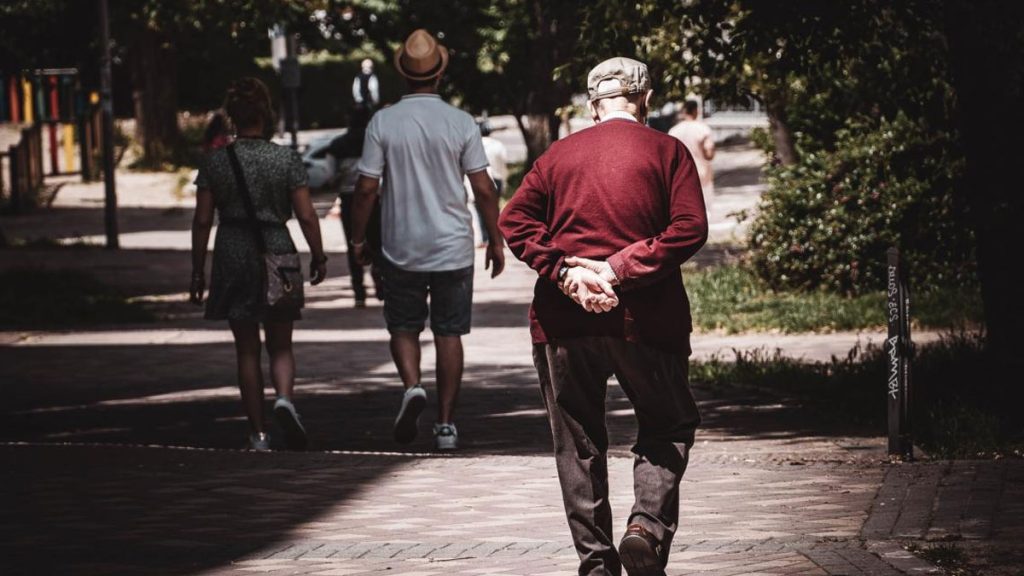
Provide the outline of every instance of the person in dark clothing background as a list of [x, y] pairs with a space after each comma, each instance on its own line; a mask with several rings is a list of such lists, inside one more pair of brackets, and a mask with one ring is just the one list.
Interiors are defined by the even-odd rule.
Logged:
[[[530, 316], [535, 362], [553, 436], [556, 463], [569, 525], [580, 560], [580, 576], [618, 576], [623, 566], [630, 576], [663, 576], [679, 513], [679, 488], [700, 416], [688, 383], [691, 319], [680, 266], [700, 249], [707, 237], [707, 217], [697, 171], [689, 152], [680, 141], [644, 125], [651, 93], [646, 64], [626, 58], [613, 58], [596, 66], [588, 75], [589, 104], [597, 125], [555, 142], [535, 163], [502, 213], [499, 225], [512, 252], [539, 274]], [[607, 467], [608, 436], [604, 411], [607, 380], [613, 373], [634, 406], [638, 424], [634, 470], [635, 502], [617, 551], [613, 543]]]
[[[350, 241], [352, 233], [352, 211], [353, 197], [358, 176], [356, 168], [362, 153], [366, 129], [373, 112], [368, 107], [356, 106], [349, 111], [349, 125], [346, 133], [334, 139], [329, 146], [329, 153], [337, 160], [337, 169], [340, 176], [339, 196], [341, 203], [341, 224], [347, 241]], [[364, 267], [355, 256], [355, 251], [349, 248], [347, 256], [356, 308], [364, 308], [367, 294], [364, 282]], [[379, 245], [380, 237], [380, 208], [378, 203], [374, 209], [367, 232], [368, 240], [375, 245]], [[383, 292], [379, 287], [379, 277], [372, 264], [370, 272], [375, 286], [375, 296], [382, 300]]]

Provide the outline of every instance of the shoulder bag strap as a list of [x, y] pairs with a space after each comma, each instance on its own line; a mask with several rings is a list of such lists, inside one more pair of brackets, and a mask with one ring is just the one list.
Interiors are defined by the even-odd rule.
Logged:
[[237, 187], [250, 223], [250, 226], [255, 238], [257, 247], [260, 254], [267, 254], [267, 249], [265, 239], [263, 235], [262, 228], [257, 218], [255, 209], [247, 182], [235, 149], [235, 143], [231, 143], [226, 148], [227, 153], [234, 173]]

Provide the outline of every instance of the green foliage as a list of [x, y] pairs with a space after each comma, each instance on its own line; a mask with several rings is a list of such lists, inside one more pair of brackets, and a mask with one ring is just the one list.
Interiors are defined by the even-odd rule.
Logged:
[[[746, 264], [730, 264], [693, 271], [684, 271], [684, 277], [696, 326], [702, 330], [722, 330], [728, 333], [764, 330], [776, 330], [787, 333], [844, 330], [879, 329], [885, 326], [885, 299], [882, 290], [850, 297], [822, 290], [809, 291], [775, 290], [763, 280]], [[929, 292], [912, 295], [912, 317], [915, 327], [930, 329], [957, 328], [978, 323], [981, 317], [980, 297], [976, 290], [940, 287]]]
[[147, 322], [153, 321], [153, 316], [139, 304], [130, 302], [85, 272], [55, 271], [32, 268], [18, 268], [0, 273], [0, 325], [9, 327], [34, 329], [64, 327], [88, 324]]
[[[348, 121], [348, 112], [353, 104], [351, 88], [352, 81], [358, 73], [362, 56], [345, 58], [322, 54], [300, 58], [300, 70], [302, 85], [299, 91], [300, 125], [311, 129], [346, 126]], [[221, 107], [228, 83], [241, 76], [253, 76], [265, 81], [275, 103], [275, 110], [279, 110], [282, 94], [279, 76], [267, 59], [254, 60], [243, 52], [227, 53], [224, 58], [207, 66], [199, 66], [197, 62], [183, 61], [180, 67], [181, 74], [188, 74], [189, 80], [180, 86], [179, 109], [201, 113]], [[388, 63], [378, 61], [375, 71], [380, 83], [381, 101], [385, 103], [397, 101], [404, 89], [402, 80]]]
[[885, 251], [889, 246], [900, 246], [910, 271], [912, 288], [923, 291], [938, 287], [959, 287], [973, 283], [972, 235], [959, 219], [953, 191], [963, 173], [963, 161], [956, 152], [950, 135], [898, 114], [894, 120], [851, 122], [836, 134], [835, 151], [805, 151], [796, 165], [769, 168], [769, 188], [762, 200], [761, 210], [750, 230], [750, 244], [754, 254], [753, 263], [759, 275], [774, 287], [807, 290], [824, 289], [849, 294], [859, 294], [881, 289], [884, 285]]
[[[85, 2], [67, 0], [8, 0], [0, 4], [0, 73], [14, 73], [37, 68], [73, 66], [83, 64], [86, 70], [96, 68], [97, 6], [95, 1]], [[82, 61], [83, 57], [90, 58], [94, 62]]]
[[719, 100], [741, 102], [750, 96], [764, 101], [770, 112], [804, 140], [805, 147], [831, 147], [835, 131], [842, 128], [848, 118], [862, 115], [892, 117], [901, 110], [913, 117], [946, 118], [953, 98], [945, 56], [942, 3], [931, 0], [910, 0], [896, 3], [873, 0], [856, 0], [843, 2], [747, 0], [695, 0], [662, 21], [660, 28], [668, 27], [671, 34], [649, 33], [650, 38], [664, 38], [653, 46], [653, 52], [667, 64], [668, 77], [689, 83], [692, 89]]
[[[754, 227], [757, 272], [775, 288], [810, 290], [821, 288], [851, 295], [877, 290], [883, 252], [892, 243], [907, 249], [916, 286], [958, 286], [972, 283], [972, 238], [963, 230], [962, 207], [953, 204], [953, 188], [961, 183], [964, 166], [959, 150], [959, 136], [952, 128], [953, 92], [948, 60], [943, 3], [930, 0], [822, 2], [814, 0], [695, 0], [681, 4], [650, 0], [629, 7], [613, 0], [597, 0], [583, 21], [581, 43], [599, 50], [628, 50], [630, 46], [663, 82], [658, 91], [676, 98], [691, 90], [721, 102], [762, 101], [772, 121], [771, 130], [755, 134], [755, 141], [790, 165], [770, 171], [770, 190]], [[629, 21], [614, 33], [606, 32], [616, 20]]]
[[[511, 113], [526, 120], [520, 126], [526, 142], [528, 167], [557, 138], [558, 110], [570, 104], [572, 94], [583, 90], [583, 79], [566, 72], [566, 66], [577, 53], [580, 22], [591, 9], [591, 3], [583, 0], [548, 2], [541, 0], [401, 0], [394, 2], [362, 0], [349, 12], [328, 12], [330, 22], [342, 35], [368, 39], [382, 54], [391, 55], [397, 44], [416, 28], [424, 28], [436, 35], [450, 51], [450, 63], [441, 84], [441, 93], [455, 104], [472, 112]], [[336, 15], [350, 16], [339, 20]]]

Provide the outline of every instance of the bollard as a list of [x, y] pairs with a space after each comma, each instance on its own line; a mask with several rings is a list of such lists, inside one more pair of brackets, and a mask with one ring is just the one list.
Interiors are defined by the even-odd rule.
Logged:
[[9, 118], [12, 123], [17, 124], [21, 122], [21, 115], [19, 103], [19, 98], [17, 88], [17, 76], [12, 74], [8, 80], [8, 97], [10, 108], [10, 113]]
[[32, 86], [30, 82], [26, 77], [22, 81], [22, 97], [23, 111], [22, 118], [24, 123], [30, 124], [34, 123]]
[[58, 141], [58, 124], [60, 121], [59, 110], [58, 81], [56, 76], [49, 76], [46, 88], [49, 96], [48, 125], [49, 147], [50, 171], [51, 175], [60, 175]]
[[65, 172], [69, 173], [74, 172], [75, 153], [74, 138], [75, 130], [73, 124], [66, 123], [62, 125], [63, 130], [62, 141], [63, 146], [64, 166]]
[[9, 149], [9, 163], [11, 191], [10, 192], [10, 208], [13, 213], [17, 214], [21, 208], [21, 192], [22, 188], [21, 179], [23, 176], [22, 155], [18, 145], [12, 145]]
[[8, 109], [6, 83], [6, 77], [0, 74], [0, 123], [6, 122], [7, 118]]
[[887, 250], [887, 302], [886, 309], [888, 333], [884, 348], [887, 365], [888, 453], [891, 459], [913, 460], [913, 450], [911, 408], [910, 363], [913, 349], [910, 333], [909, 307], [910, 297], [898, 249], [894, 247]]

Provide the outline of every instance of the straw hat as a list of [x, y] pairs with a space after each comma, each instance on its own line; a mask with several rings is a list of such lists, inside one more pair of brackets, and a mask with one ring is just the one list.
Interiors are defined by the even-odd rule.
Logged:
[[449, 57], [448, 50], [424, 29], [416, 29], [404, 42], [395, 53], [394, 62], [399, 73], [406, 78], [413, 80], [429, 80], [442, 74], [447, 66]]

